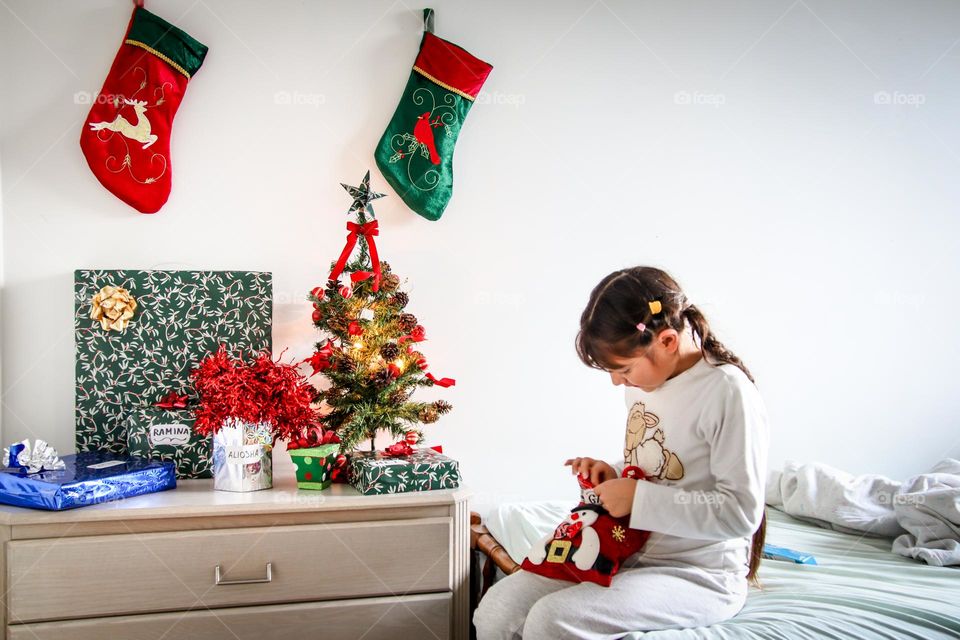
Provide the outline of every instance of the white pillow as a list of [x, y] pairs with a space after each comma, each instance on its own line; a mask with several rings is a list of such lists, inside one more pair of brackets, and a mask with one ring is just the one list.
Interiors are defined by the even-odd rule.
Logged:
[[552, 500], [550, 501], [536, 501], [504, 503], [492, 509], [484, 521], [485, 525], [490, 532], [501, 544], [515, 562], [520, 564], [534, 544], [556, 528], [577, 503], [569, 500]]

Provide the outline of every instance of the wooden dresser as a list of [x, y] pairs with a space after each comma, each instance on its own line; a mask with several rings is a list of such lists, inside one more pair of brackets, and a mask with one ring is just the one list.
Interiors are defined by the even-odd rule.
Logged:
[[351, 487], [338, 484], [322, 492], [297, 490], [291, 473], [276, 473], [274, 489], [248, 493], [214, 492], [210, 480], [181, 480], [175, 490], [57, 513], [0, 506], [0, 593], [4, 594], [0, 613], [7, 637], [14, 640], [113, 639], [161, 640], [246, 639], [468, 639], [469, 622], [469, 491], [462, 489], [363, 497]]

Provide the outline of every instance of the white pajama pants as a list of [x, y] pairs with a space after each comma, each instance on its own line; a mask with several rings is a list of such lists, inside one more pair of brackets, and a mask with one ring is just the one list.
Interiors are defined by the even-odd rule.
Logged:
[[608, 588], [590, 582], [576, 583], [549, 578], [521, 570], [496, 582], [482, 598], [473, 618], [477, 631], [477, 640], [555, 640], [564, 639], [613, 640], [631, 632], [704, 626], [729, 619], [742, 610], [748, 587], [743, 574], [706, 570], [688, 565], [622, 567]]

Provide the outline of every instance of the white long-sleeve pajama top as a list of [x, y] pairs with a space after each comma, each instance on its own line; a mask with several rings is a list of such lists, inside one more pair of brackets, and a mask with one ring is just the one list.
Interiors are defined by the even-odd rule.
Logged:
[[626, 387], [627, 420], [623, 460], [613, 465], [620, 474], [627, 464], [640, 467], [648, 478], [637, 483], [630, 519], [630, 527], [652, 531], [648, 542], [629, 564], [689, 563], [706, 569], [746, 573], [751, 537], [758, 527], [763, 513], [768, 441], [768, 426], [765, 406], [755, 386], [737, 366], [726, 364], [715, 367], [703, 359], [649, 393], [635, 387]]

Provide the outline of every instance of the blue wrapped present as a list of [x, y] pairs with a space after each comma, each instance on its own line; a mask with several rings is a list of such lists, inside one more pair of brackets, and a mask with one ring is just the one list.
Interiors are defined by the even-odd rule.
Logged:
[[62, 510], [176, 488], [175, 467], [172, 462], [158, 461], [122, 456], [103, 451], [90, 451], [62, 456], [63, 468], [29, 473], [25, 467], [9, 467], [0, 469], [0, 503], [22, 507], [51, 510]]

